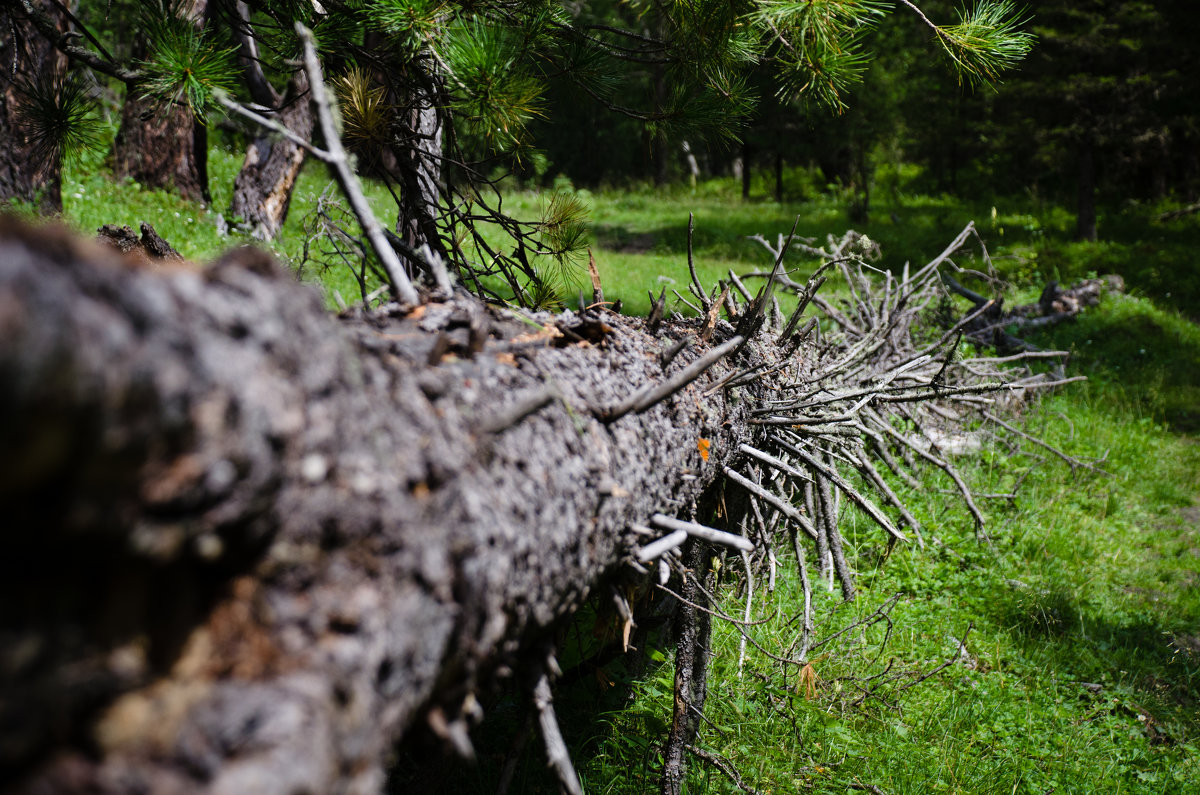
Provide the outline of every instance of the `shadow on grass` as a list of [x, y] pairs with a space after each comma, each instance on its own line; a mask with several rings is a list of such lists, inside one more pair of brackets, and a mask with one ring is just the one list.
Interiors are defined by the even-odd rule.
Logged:
[[1200, 654], [1193, 647], [1198, 640], [1180, 629], [1191, 620], [1186, 616], [1172, 616], [1173, 629], [1162, 621], [1143, 615], [1125, 622], [1078, 600], [1065, 587], [1055, 586], [1042, 590], [1023, 589], [996, 603], [997, 618], [1023, 639], [1033, 660], [1076, 679], [1085, 692], [1106, 701], [1111, 709], [1130, 711], [1139, 717], [1149, 741], [1170, 744], [1195, 740], [1200, 734], [1200, 718], [1195, 710], [1200, 701]]
[[1075, 320], [1043, 333], [1029, 336], [1030, 341], [1040, 346], [1072, 351], [1074, 370], [1112, 388], [1114, 392], [1137, 403], [1157, 419], [1166, 422], [1177, 432], [1193, 433], [1200, 430], [1200, 328], [1175, 312], [1159, 309], [1147, 301], [1138, 301], [1125, 296], [1109, 296], [1104, 311], [1088, 311]]
[[[553, 705], [563, 738], [579, 773], [586, 774], [587, 761], [596, 755], [612, 730], [611, 721], [617, 715], [623, 729], [619, 737], [630, 780], [641, 781], [640, 791], [652, 791], [657, 787], [661, 764], [660, 747], [668, 729], [669, 706], [660, 711], [630, 708], [635, 686], [660, 689], [663, 703], [668, 704], [674, 667], [664, 666], [667, 623], [657, 611], [670, 603], [660, 598], [654, 608], [644, 616], [630, 640], [630, 652], [622, 652], [618, 625], [606, 605], [598, 617], [591, 602], [583, 607], [566, 630], [557, 654], [563, 672], [553, 687]], [[528, 683], [519, 674], [500, 689], [478, 693], [484, 719], [469, 732], [478, 753], [473, 760], [464, 759], [425, 728], [410, 732], [397, 752], [385, 791], [392, 794], [451, 793], [494, 795], [508, 776], [507, 792], [558, 794], [561, 788], [554, 772], [548, 766], [541, 733], [533, 717]], [[596, 782], [584, 781], [586, 792], [601, 791]], [[523, 667], [514, 661], [514, 671]]]

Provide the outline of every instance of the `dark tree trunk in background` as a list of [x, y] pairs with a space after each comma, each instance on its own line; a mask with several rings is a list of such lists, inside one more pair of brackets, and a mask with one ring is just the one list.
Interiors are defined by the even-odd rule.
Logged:
[[743, 200], [749, 200], [751, 191], [752, 165], [752, 148], [748, 141], [743, 140], [742, 149], [741, 194]]
[[[650, 140], [652, 164], [652, 176], [655, 187], [667, 184], [670, 173], [670, 140], [659, 130]], [[651, 72], [654, 114], [660, 117], [664, 115], [667, 107], [670, 89], [665, 68], [662, 64], [654, 64]], [[668, 40], [668, 16], [664, 6], [666, 0], [655, 0], [653, 23], [657, 36], [663, 41]]]
[[206, 138], [202, 131], [198, 134], [198, 124], [189, 108], [178, 106], [160, 106], [138, 95], [138, 87], [128, 89], [122, 112], [121, 125], [114, 141], [111, 157], [114, 176], [134, 179], [146, 188], [158, 188], [172, 190], [184, 198], [195, 201], [208, 201], [208, 190], [205, 178], [206, 166], [200, 162], [207, 157], [206, 149], [196, 146]]
[[[644, 333], [641, 320], [604, 313], [589, 346], [548, 335], [531, 345], [528, 325], [467, 298], [429, 303], [405, 319], [338, 320], [326, 314], [319, 296], [255, 252], [243, 250], [202, 271], [185, 266], [133, 267], [113, 254], [45, 232], [11, 227], [0, 232], [0, 509], [6, 529], [0, 577], [0, 790], [109, 793], [354, 793], [379, 791], [393, 742], [421, 724], [463, 726], [476, 691], [541, 657], [561, 622], [594, 587], [617, 575], [637, 538], [631, 529], [665, 507], [695, 505], [750, 433], [748, 402], [702, 393], [728, 369], [724, 362], [664, 403], [605, 425], [593, 413], [664, 377], [658, 349], [689, 331], [666, 329], [666, 342]], [[744, 349], [738, 367], [757, 363], [764, 340]], [[704, 351], [696, 343], [677, 356], [672, 372]]]
[[1079, 143], [1078, 158], [1077, 228], [1076, 233], [1077, 239], [1094, 242], [1097, 238], [1097, 224], [1095, 200], [1095, 178], [1094, 145], [1089, 137]]
[[[27, 21], [17, 3], [2, 3], [0, 7], [0, 200], [17, 199], [33, 203], [42, 214], [62, 211], [60, 162], [48, 162], [36, 156], [28, 139], [20, 113], [23, 100], [18, 87], [20, 79], [32, 80], [66, 73], [67, 59]], [[53, 19], [60, 19], [57, 9], [49, 0], [34, 0], [34, 5]]]
[[[207, 134], [192, 112], [183, 105], [163, 105], [142, 97], [140, 86], [127, 86], [120, 126], [113, 145], [111, 160], [115, 176], [132, 178], [148, 188], [170, 189], [188, 200], [209, 202], [207, 179]], [[204, 24], [207, 0], [193, 0], [182, 7], [182, 13], [198, 27]], [[135, 56], [145, 56], [145, 42], [140, 41], [135, 44]]]
[[[250, 229], [252, 236], [264, 240], [273, 239], [280, 231], [286, 219], [293, 191], [306, 156], [305, 150], [284, 136], [260, 129], [257, 136], [248, 147], [242, 168], [236, 178], [229, 213]], [[307, 78], [303, 70], [297, 71], [288, 83], [285, 94], [281, 95], [268, 80], [263, 70], [256, 39], [252, 34], [249, 8], [243, 1], [236, 4], [237, 20], [235, 34], [239, 41], [239, 58], [245, 82], [254, 102], [266, 108], [276, 109], [272, 117], [303, 140], [311, 140], [314, 124]]]
[[864, 142], [857, 142], [852, 145], [853, 180], [855, 197], [849, 209], [849, 216], [852, 223], [859, 224], [869, 223], [870, 211], [872, 170], [870, 157]]
[[[263, 240], [273, 239], [280, 231], [286, 219], [292, 195], [306, 156], [305, 150], [285, 137], [270, 132], [255, 138], [248, 148], [243, 165], [235, 181], [229, 214], [249, 227], [253, 236]], [[305, 74], [301, 71], [295, 74], [288, 85], [286, 96], [268, 104], [273, 107], [282, 104], [281, 108], [273, 118], [305, 140], [311, 139], [314, 122]]]
[[774, 156], [774, 172], [775, 184], [774, 195], [776, 203], [782, 203], [784, 194], [783, 175], [783, 167], [784, 161], [781, 140], [777, 140], [777, 147]]

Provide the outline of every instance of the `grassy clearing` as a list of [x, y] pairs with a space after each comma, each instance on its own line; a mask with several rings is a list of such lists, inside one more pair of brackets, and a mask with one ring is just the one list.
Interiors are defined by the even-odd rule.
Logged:
[[[788, 183], [798, 188], [784, 203], [764, 200], [758, 188], [749, 202], [740, 199], [740, 186], [729, 179], [715, 179], [698, 185], [626, 190], [576, 190], [568, 181], [559, 180], [553, 189], [575, 193], [591, 211], [591, 242], [609, 300], [622, 299], [631, 314], [648, 311], [647, 289], [674, 288], [685, 294], [688, 214], [695, 213], [694, 251], [700, 276], [710, 285], [733, 269], [740, 273], [769, 266], [767, 250], [746, 238], [760, 233], [772, 241], [798, 221], [798, 234], [819, 241], [853, 227], [882, 243], [883, 267], [929, 260], [971, 220], [977, 223], [1000, 275], [1019, 285], [1041, 284], [1050, 279], [1069, 281], [1096, 273], [1119, 272], [1128, 280], [1133, 292], [1192, 314], [1200, 303], [1200, 271], [1191, 265], [1200, 246], [1200, 214], [1165, 222], [1155, 222], [1158, 208], [1132, 204], [1101, 213], [1102, 241], [1091, 243], [1072, 241], [1073, 216], [1061, 207], [1032, 196], [967, 200], [960, 197], [912, 194], [904, 190], [917, 176], [909, 166], [879, 176], [887, 186], [873, 202], [870, 222], [851, 222], [847, 210], [850, 198], [834, 186], [815, 186], [813, 172], [797, 169], [788, 173]], [[165, 191], [147, 191], [135, 182], [111, 180], [100, 155], [90, 155], [66, 168], [63, 185], [64, 219], [87, 234], [106, 223], [135, 225], [148, 220], [189, 259], [205, 260], [240, 242], [259, 244], [241, 235], [220, 236], [215, 216], [227, 208], [242, 153], [226, 141], [210, 148], [211, 207], [183, 201]], [[301, 174], [284, 231], [267, 246], [293, 267], [303, 263], [309, 215], [331, 182], [322, 167], [310, 161]], [[513, 190], [505, 197], [505, 209], [524, 221], [540, 219], [550, 191]], [[304, 275], [352, 301], [359, 292], [346, 271], [320, 272], [310, 266]], [[381, 185], [367, 183], [367, 195], [381, 218], [392, 217], [395, 203]], [[564, 299], [575, 299], [575, 289], [566, 287]], [[979, 265], [968, 257], [963, 265]]]
[[[940, 250], [967, 221], [976, 219], [1000, 272], [1028, 291], [1045, 281], [1115, 271], [1127, 276], [1133, 292], [1037, 339], [1038, 344], [1074, 350], [1071, 369], [1092, 379], [1048, 398], [1023, 418], [1028, 429], [1077, 456], [1107, 454], [1108, 477], [1072, 472], [1060, 463], [994, 445], [963, 466], [980, 492], [1005, 492], [1024, 477], [1016, 500], [988, 500], [990, 544], [977, 544], [968, 516], [935, 473], [920, 493], [902, 492], [941, 547], [902, 550], [880, 561], [878, 533], [859, 514], [847, 511], [863, 595], [848, 606], [821, 590], [818, 636], [868, 615], [896, 594], [889, 634], [881, 622], [815, 653], [808, 683], [752, 652], [741, 675], [736, 669], [738, 634], [718, 626], [707, 716], [698, 744], [729, 759], [756, 788], [769, 792], [844, 792], [853, 785], [873, 785], [888, 793], [1200, 793], [1200, 517], [1192, 504], [1200, 486], [1200, 448], [1191, 437], [1200, 403], [1200, 329], [1170, 307], [1194, 307], [1200, 276], [1188, 259], [1200, 243], [1200, 218], [1153, 224], [1150, 208], [1128, 207], [1102, 217], [1105, 243], [1072, 243], [1070, 214], [1029, 197], [1002, 202], [905, 195], [898, 186], [873, 208], [873, 222], [861, 229], [883, 244], [885, 265], [923, 261]], [[628, 312], [646, 311], [646, 291], [668, 285], [685, 293], [688, 212], [696, 214], [695, 255], [704, 281], [768, 266], [767, 252], [746, 236], [784, 234], [799, 214], [799, 234], [819, 238], [852, 226], [836, 193], [797, 203], [741, 202], [732, 183], [719, 181], [693, 189], [578, 193], [592, 209], [592, 243], [609, 299], [623, 298]], [[620, 660], [586, 672], [586, 683], [560, 691], [560, 713], [589, 792], [636, 793], [654, 789], [659, 765], [656, 747], [670, 713], [672, 673], [667, 655], [651, 651], [652, 668], [633, 677]], [[64, 185], [67, 221], [88, 232], [106, 223], [150, 222], [185, 255], [202, 260], [241, 239], [218, 236], [211, 210], [107, 179], [97, 163], [68, 170]], [[756, 594], [756, 615], [775, 617], [751, 631], [757, 641], [778, 654], [795, 642], [799, 587], [783, 554], [775, 594]], [[320, 170], [310, 166], [302, 175], [285, 233], [271, 248], [293, 264], [303, 259], [304, 218], [328, 183]], [[225, 208], [239, 155], [219, 146], [212, 153], [213, 208]], [[532, 742], [512, 791], [555, 791]], [[688, 789], [692, 793], [736, 791], [720, 774], [694, 760]], [[460, 791], [489, 791], [501, 759], [486, 759], [462, 775]], [[500, 703], [482, 730], [496, 732], [500, 748], [520, 718], [517, 704]], [[537, 193], [513, 191], [505, 205], [519, 216], [537, 218], [546, 199]], [[915, 687], [904, 685], [952, 657], [970, 624], [964, 658]], [[741, 612], [736, 566], [724, 572], [726, 612]], [[349, 300], [358, 292], [347, 275], [310, 273]], [[386, 218], [390, 199], [372, 188], [377, 210]], [[584, 616], [576, 634], [595, 632]]]

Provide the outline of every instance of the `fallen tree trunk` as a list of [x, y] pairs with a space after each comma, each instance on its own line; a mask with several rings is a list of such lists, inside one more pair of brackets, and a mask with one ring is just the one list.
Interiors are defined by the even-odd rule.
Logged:
[[[6, 223], [0, 241], [0, 508], [10, 527], [0, 565], [0, 761], [11, 786], [33, 792], [375, 792], [382, 787], [390, 748], [423, 724], [467, 754], [481, 690], [517, 671], [531, 671], [542, 726], [554, 722], [545, 691], [554, 631], [590, 592], [646, 562], [688, 584], [704, 574], [679, 564], [668, 550], [688, 537], [749, 550], [745, 505], [760, 505], [815, 541], [822, 570], [835, 571], [849, 597], [854, 588], [835, 520], [840, 493], [875, 520], [889, 544], [909, 537], [838, 469], [850, 464], [919, 532], [875, 467], [895, 468], [898, 454], [921, 456], [954, 477], [982, 528], [984, 517], [936, 443], [917, 444], [890, 422], [896, 410], [918, 431], [954, 420], [947, 407], [996, 409], [988, 394], [1047, 383], [1027, 374], [1006, 385], [989, 359], [954, 358], [960, 324], [924, 347], [913, 342], [913, 327], [937, 280], [935, 263], [872, 294], [863, 272], [846, 264], [853, 235], [833, 247], [790, 320], [769, 311], [772, 281], [746, 303], [700, 297], [705, 316], [664, 324], [655, 334], [639, 319], [598, 312], [532, 316], [483, 305], [467, 295], [428, 297], [417, 307], [331, 318], [317, 297], [252, 249], [236, 251], [203, 271], [177, 263], [135, 265], [106, 249]], [[702, 707], [705, 649], [691, 647], [670, 744], [687, 746]], [[852, 298], [824, 322], [799, 322], [826, 270], [836, 264], [848, 281]], [[721, 504], [723, 533], [688, 522], [703, 504]], [[812, 507], [797, 510], [785, 496], [813, 482]], [[708, 631], [684, 624], [678, 634], [699, 644]], [[679, 769], [666, 770], [663, 789], [678, 790]], [[755, 543], [766, 544], [773, 529], [760, 522]]]
[[[605, 424], [588, 409], [618, 404], [633, 386], [660, 379], [659, 341], [639, 332], [640, 321], [615, 316], [559, 319], [540, 327], [462, 297], [428, 305], [404, 318], [335, 320], [314, 294], [247, 249], [206, 269], [133, 267], [105, 250], [10, 226], [0, 247], [0, 383], [4, 383], [0, 511], [9, 518], [0, 599], [4, 635], [3, 768], [26, 772], [52, 791], [75, 791], [84, 782], [103, 791], [368, 792], [380, 788], [387, 751], [423, 711], [439, 709], [453, 725], [479, 680], [515, 666], [634, 546], [633, 526], [672, 506], [691, 506], [746, 436], [746, 410], [694, 385], [648, 410]], [[674, 373], [701, 352], [684, 351], [671, 366]], [[696, 446], [701, 437], [713, 441], [707, 457]]]

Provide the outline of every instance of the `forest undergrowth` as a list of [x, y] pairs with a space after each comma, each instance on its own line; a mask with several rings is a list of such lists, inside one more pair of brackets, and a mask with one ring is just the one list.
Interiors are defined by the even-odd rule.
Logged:
[[[1040, 346], [1073, 351], [1067, 374], [1090, 377], [1028, 407], [1022, 428], [1077, 458], [1103, 457], [1105, 474], [1071, 468], [1040, 448], [992, 442], [957, 463], [986, 503], [988, 541], [978, 542], [970, 517], [941, 475], [931, 471], [918, 491], [893, 482], [936, 543], [897, 549], [885, 560], [867, 549], [853, 557], [861, 594], [848, 605], [833, 591], [818, 587], [818, 638], [870, 619], [812, 652], [807, 669], [785, 668], [751, 648], [739, 670], [739, 630], [718, 621], [709, 696], [697, 746], [758, 792], [1013, 793], [1200, 793], [1200, 448], [1194, 435], [1200, 421], [1200, 327], [1192, 322], [1200, 275], [1187, 255], [1200, 241], [1200, 219], [1156, 223], [1151, 208], [1117, 208], [1106, 217], [1113, 237], [1095, 244], [1071, 243], [1065, 211], [1032, 198], [972, 201], [894, 193], [876, 203], [870, 224], [855, 227], [882, 244], [881, 267], [925, 262], [968, 221], [975, 220], [1011, 299], [1036, 293], [1046, 280], [1121, 272], [1131, 291], [1031, 340]], [[767, 252], [747, 236], [785, 233], [799, 214], [799, 233], [821, 239], [848, 227], [845, 196], [812, 188], [806, 202], [741, 201], [732, 182], [720, 181], [694, 188], [588, 192], [560, 183], [590, 206], [592, 244], [608, 300], [623, 299], [626, 311], [645, 312], [648, 290], [685, 289], [688, 213], [695, 212], [694, 253], [704, 281], [765, 267]], [[563, 726], [589, 793], [637, 793], [655, 790], [660, 764], [656, 745], [671, 711], [671, 660], [650, 648], [651, 667], [633, 678], [620, 659], [599, 667], [560, 695]], [[149, 222], [187, 257], [202, 259], [242, 239], [219, 234], [213, 209], [109, 180], [97, 163], [83, 162], [65, 174], [65, 220], [87, 233], [104, 224]], [[749, 636], [770, 652], [783, 655], [796, 640], [800, 593], [793, 559], [780, 549], [775, 587], [768, 595], [757, 582]], [[301, 178], [285, 233], [272, 247], [281, 257], [349, 302], [359, 293], [351, 278], [304, 262], [305, 220], [329, 181], [319, 169], [309, 167]], [[224, 208], [239, 158], [218, 146], [211, 156], [212, 208]], [[687, 789], [692, 793], [739, 792], [717, 765], [693, 757]], [[555, 791], [536, 749], [526, 750], [511, 792]], [[738, 565], [722, 569], [722, 611], [741, 616], [746, 593]], [[462, 774], [460, 791], [486, 791], [503, 759], [485, 759]], [[505, 208], [535, 216], [546, 201], [540, 193], [513, 191]], [[848, 542], [871, 532], [865, 519], [846, 507], [843, 520]]]

